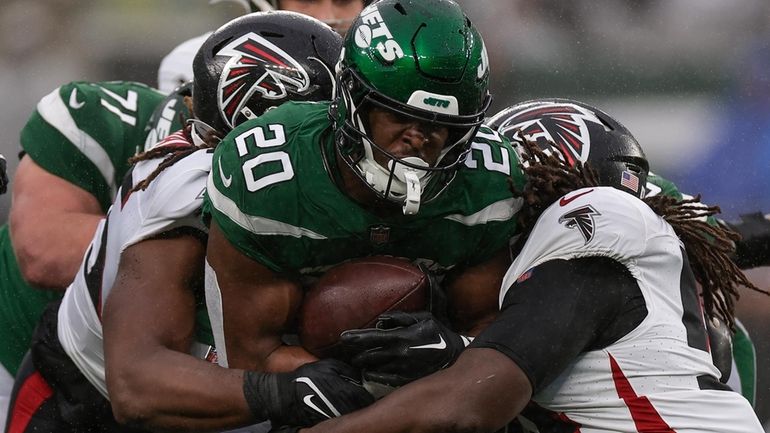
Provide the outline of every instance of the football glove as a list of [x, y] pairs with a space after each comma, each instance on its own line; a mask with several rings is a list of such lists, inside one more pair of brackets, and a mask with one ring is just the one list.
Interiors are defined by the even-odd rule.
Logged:
[[298, 433], [300, 429], [300, 427], [287, 426], [281, 426], [283, 427], [273, 428], [267, 433]]
[[7, 167], [6, 160], [2, 154], [0, 154], [0, 194], [4, 194], [7, 190], [7, 188], [9, 181], [7, 175], [7, 170], [6, 172]]
[[373, 403], [374, 398], [363, 388], [358, 370], [340, 361], [331, 358], [304, 365], [291, 373], [264, 373], [249, 371], [245, 373], [243, 391], [252, 412], [258, 420], [269, 419], [274, 426], [288, 426], [307, 427], [327, 419], [351, 412]]
[[458, 334], [442, 323], [432, 313], [424, 311], [412, 313], [396, 311], [380, 315], [375, 329], [348, 330], [342, 333], [340, 341], [348, 353], [354, 353], [351, 361], [354, 366], [362, 369], [364, 380], [394, 386], [400, 386], [451, 365], [472, 339]]

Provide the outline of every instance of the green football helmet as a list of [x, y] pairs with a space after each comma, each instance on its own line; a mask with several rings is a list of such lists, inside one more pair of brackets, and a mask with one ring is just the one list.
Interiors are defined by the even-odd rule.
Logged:
[[[338, 93], [330, 113], [335, 123], [335, 139], [338, 153], [368, 187], [385, 199], [402, 204], [405, 215], [417, 213], [420, 205], [437, 197], [449, 184], [470, 150], [470, 141], [483, 121], [485, 112], [491, 99], [488, 91], [489, 65], [486, 50], [481, 36], [458, 5], [453, 0], [379, 0], [365, 8], [353, 23], [346, 37], [336, 70]], [[373, 141], [367, 114], [375, 108], [392, 112], [395, 116], [416, 121], [428, 128], [445, 128], [448, 136], [437, 162], [431, 164], [418, 157], [397, 158]], [[386, 168], [374, 160], [377, 152], [389, 161]]]

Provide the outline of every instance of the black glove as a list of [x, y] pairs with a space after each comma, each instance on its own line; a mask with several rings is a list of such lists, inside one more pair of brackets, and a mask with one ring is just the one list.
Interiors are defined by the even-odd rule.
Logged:
[[300, 429], [300, 427], [287, 426], [281, 426], [283, 427], [273, 428], [267, 433], [298, 433]]
[[739, 222], [726, 224], [729, 228], [739, 233], [743, 238], [736, 242], [736, 250], [734, 258], [735, 263], [742, 269], [746, 269], [756, 267], [770, 265], [770, 220], [759, 212], [741, 215], [741, 221]]
[[274, 426], [295, 426], [302, 427], [311, 426], [324, 420], [354, 411], [373, 403], [374, 399], [362, 386], [359, 371], [338, 360], [328, 359], [304, 365], [291, 373], [263, 373], [248, 371], [244, 377], [244, 394], [252, 412], [258, 420], [269, 419]]
[[354, 354], [351, 364], [363, 370], [363, 376], [365, 380], [393, 386], [399, 386], [444, 368], [453, 363], [471, 339], [456, 333], [436, 319], [431, 313], [425, 311], [412, 313], [395, 311], [380, 315], [375, 329], [348, 330], [342, 333], [340, 340], [346, 351]]
[[0, 153], [0, 194], [4, 194], [7, 190], [7, 187], [9, 182], [6, 169], [7, 167], [5, 158]]

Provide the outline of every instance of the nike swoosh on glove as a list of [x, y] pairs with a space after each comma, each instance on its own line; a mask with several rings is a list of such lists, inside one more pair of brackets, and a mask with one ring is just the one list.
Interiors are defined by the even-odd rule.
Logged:
[[345, 414], [367, 406], [375, 400], [363, 387], [358, 370], [340, 361], [332, 359], [326, 359], [305, 365], [290, 373], [263, 373], [248, 371], [244, 376], [244, 394], [251, 410], [259, 420], [269, 419], [274, 426], [289, 426], [304, 427], [311, 426], [327, 419]]
[[399, 386], [437, 371], [451, 365], [472, 339], [458, 334], [442, 323], [429, 312], [424, 311], [411, 313], [396, 311], [380, 315], [375, 329], [348, 330], [342, 333], [340, 340], [346, 352], [354, 354], [351, 361], [354, 366], [362, 369], [364, 380], [395, 386]]

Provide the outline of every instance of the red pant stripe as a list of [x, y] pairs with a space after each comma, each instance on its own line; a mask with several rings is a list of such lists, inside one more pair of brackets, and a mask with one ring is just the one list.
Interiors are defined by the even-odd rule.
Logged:
[[23, 433], [27, 427], [32, 417], [44, 402], [53, 395], [53, 390], [37, 370], [34, 373], [27, 377], [18, 392], [12, 410], [10, 414], [11, 420], [7, 433]]

